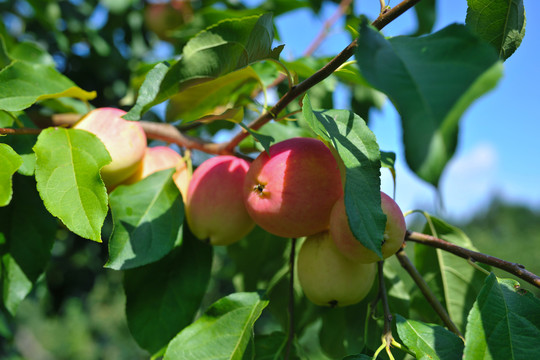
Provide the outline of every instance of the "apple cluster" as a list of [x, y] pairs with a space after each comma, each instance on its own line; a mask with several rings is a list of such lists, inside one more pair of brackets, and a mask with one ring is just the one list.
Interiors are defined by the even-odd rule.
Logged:
[[[145, 134], [140, 124], [122, 119], [124, 111], [111, 108], [99, 108], [88, 113], [73, 127], [94, 133], [104, 144], [113, 160], [101, 170], [102, 178], [109, 192], [121, 184], [132, 184], [155, 172], [173, 167], [177, 168], [173, 178], [184, 199], [186, 219], [189, 227], [196, 237], [213, 245], [229, 245], [246, 236], [256, 225], [277, 236], [289, 238], [305, 238], [298, 255], [297, 265], [299, 281], [307, 297], [316, 304], [330, 307], [350, 305], [361, 301], [370, 290], [375, 277], [376, 262], [383, 259], [361, 244], [352, 233], [346, 212], [343, 188], [344, 179], [341, 158], [321, 141], [313, 138], [293, 138], [274, 144], [251, 163], [238, 157], [226, 155], [216, 156], [205, 161], [196, 169], [191, 177], [181, 156], [166, 146], [147, 147]], [[382, 247], [383, 258], [391, 256], [402, 246], [406, 229], [403, 213], [393, 199], [381, 192], [381, 208], [387, 218]]]
[[[245, 160], [231, 156], [216, 156], [202, 163], [195, 171], [189, 185], [186, 200], [186, 215], [188, 224], [195, 236], [214, 245], [227, 245], [238, 241], [250, 232], [255, 224], [274, 235], [290, 238], [306, 237], [298, 255], [298, 276], [305, 295], [316, 304], [326, 306], [345, 306], [359, 302], [367, 295], [374, 281], [377, 261], [381, 259], [357, 240], [350, 229], [345, 207], [340, 159], [320, 140], [309, 138], [293, 138], [272, 145], [267, 152], [263, 152], [250, 164]], [[383, 259], [390, 256], [400, 248], [404, 240], [406, 228], [403, 213], [393, 200], [381, 191], [381, 205], [387, 219], [382, 248]]]

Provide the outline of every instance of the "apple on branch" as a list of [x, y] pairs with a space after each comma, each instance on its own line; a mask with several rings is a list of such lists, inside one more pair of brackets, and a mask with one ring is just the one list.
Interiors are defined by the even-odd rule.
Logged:
[[245, 177], [250, 164], [245, 160], [232, 156], [225, 155], [213, 157], [203, 162], [194, 172], [188, 187], [185, 205], [187, 222], [191, 230], [196, 237], [213, 245], [228, 245], [238, 241], [250, 232], [255, 225], [245, 208], [242, 189]]
[[273, 234], [284, 237], [300, 237], [314, 234], [327, 229], [329, 225], [330, 213], [334, 204], [343, 193], [341, 178], [337, 161], [328, 147], [322, 142], [316, 139], [308, 138], [293, 138], [272, 145], [269, 149], [269, 153], [263, 152], [254, 160], [246, 176], [244, 191], [246, 207], [250, 215], [259, 226]]
[[306, 237], [298, 254], [297, 271], [300, 284], [307, 298], [317, 305], [335, 307], [351, 305], [359, 302], [367, 296], [373, 284], [376, 272], [376, 263], [364, 264], [345, 257], [337, 248], [328, 231]]
[[176, 168], [173, 178], [183, 197], [185, 200], [187, 193], [187, 188], [189, 181], [189, 176], [185, 161], [179, 153], [166, 146], [156, 146], [154, 147], [148, 147], [145, 152], [144, 156], [138, 168], [133, 175], [123, 182], [123, 184], [132, 184], [139, 181], [156, 172], [171, 168]]
[[104, 144], [112, 159], [111, 163], [105, 166], [101, 170], [101, 176], [109, 192], [116, 186], [131, 176], [137, 169], [143, 158], [147, 145], [147, 141], [145, 133], [141, 126], [137, 122], [125, 120], [121, 117], [127, 113], [121, 109], [111, 108], [98, 108], [91, 111], [82, 118], [73, 126], [74, 128], [88, 131], [96, 135]]
[[[335, 204], [330, 217], [330, 233], [338, 249], [349, 259], [365, 263], [375, 262], [381, 260], [376, 253], [362, 245], [355, 237], [350, 229], [349, 222], [346, 212], [344, 197], [341, 197]], [[395, 201], [383, 192], [381, 192], [381, 207], [383, 212], [387, 217], [385, 229], [383, 237], [382, 252], [384, 259], [396, 253], [402, 245], [405, 237], [406, 227], [404, 217], [401, 210]]]

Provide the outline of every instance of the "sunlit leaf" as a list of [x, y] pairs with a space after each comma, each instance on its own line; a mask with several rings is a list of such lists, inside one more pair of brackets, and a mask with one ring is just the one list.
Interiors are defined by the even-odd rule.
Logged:
[[172, 178], [175, 168], [158, 172], [132, 185], [118, 187], [110, 194], [109, 201], [114, 225], [114, 229], [108, 244], [109, 250], [109, 260], [105, 266], [116, 270], [133, 268], [151, 263], [158, 260], [164, 256], [181, 240], [184, 211], [182, 202], [179, 198], [180, 193]]
[[36, 167], [35, 174], [37, 182], [37, 188], [45, 206], [50, 213], [58, 218], [72, 231], [82, 237], [101, 242], [101, 228], [108, 210], [107, 206], [108, 200], [105, 186], [100, 176], [100, 169], [111, 161], [110, 156], [102, 142], [94, 135], [86, 131], [75, 129], [49, 128], [42, 131], [34, 148], [36, 155]]
[[415, 353], [417, 359], [448, 360], [458, 360], [462, 359], [463, 353], [464, 343], [459, 337], [442, 326], [424, 323], [419, 321], [412, 320], [408, 320], [397, 314], [395, 316], [397, 330], [400, 338], [407, 347]]
[[270, 58], [278, 59], [282, 46], [272, 49], [273, 33], [272, 17], [269, 13], [259, 16], [253, 16], [237, 19], [228, 19], [211, 26], [190, 39], [183, 49], [181, 58], [169, 68], [163, 78], [144, 82], [140, 90], [145, 96], [139, 96], [135, 105], [125, 117], [127, 119], [136, 120], [151, 107], [168, 99], [177, 93], [187, 88], [219, 77], [245, 67], [254, 62]]
[[22, 164], [23, 162], [22, 158], [9, 146], [5, 144], [0, 143], [0, 164], [3, 164], [0, 168], [0, 206], [5, 206], [10, 202], [12, 195], [12, 176]]
[[165, 354], [164, 360], [174, 360], [178, 359], [191, 360], [216, 360], [221, 359], [226, 360], [241, 360], [252, 335], [254, 324], [268, 303], [259, 293], [234, 293], [219, 300], [210, 307], [199, 319], [179, 333], [170, 343]]
[[467, 0], [468, 6], [466, 21], [466, 25], [483, 39], [493, 45], [496, 49], [501, 59], [505, 60], [511, 56], [520, 45], [525, 34], [525, 10], [523, 0]]
[[96, 92], [88, 92], [76, 86], [73, 82], [50, 66], [35, 64], [19, 61], [15, 61], [0, 71], [0, 110], [13, 111], [22, 110], [41, 100], [60, 97], [73, 97], [86, 100], [90, 100], [96, 97]]
[[505, 279], [499, 279], [492, 273], [486, 280], [470, 313], [468, 319], [467, 330], [465, 336], [465, 345], [464, 359], [502, 359], [524, 360], [533, 359], [538, 356], [538, 350], [535, 345], [540, 343], [540, 300], [531, 293], [519, 288], [519, 284], [515, 280]]
[[188, 122], [212, 115], [218, 115], [228, 110], [239, 106], [250, 96], [252, 92], [260, 83], [257, 73], [249, 66], [213, 80], [208, 81], [198, 85], [192, 86], [179, 93], [171, 98], [168, 105], [166, 119], [170, 122], [180, 119], [184, 122]]

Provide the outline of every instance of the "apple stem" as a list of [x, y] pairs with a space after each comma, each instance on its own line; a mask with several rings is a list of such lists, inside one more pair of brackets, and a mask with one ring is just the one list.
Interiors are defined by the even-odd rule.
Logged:
[[409, 274], [423, 294], [426, 299], [441, 319], [448, 329], [456, 334], [462, 339], [465, 339], [455, 324], [454, 324], [446, 310], [436, 297], [422, 276], [410, 260], [402, 247], [396, 254], [397, 257], [401, 265]]
[[288, 302], [289, 324], [288, 335], [285, 355], [284, 359], [289, 360], [293, 339], [294, 341], [294, 267], [296, 251], [296, 245], [297, 239], [292, 237], [291, 246], [289, 261], [290, 276], [289, 281], [289, 297]]

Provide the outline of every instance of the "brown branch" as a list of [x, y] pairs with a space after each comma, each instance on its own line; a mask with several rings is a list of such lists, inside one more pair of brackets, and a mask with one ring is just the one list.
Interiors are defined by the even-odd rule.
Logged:
[[406, 240], [415, 242], [441, 249], [452, 253], [460, 257], [474, 261], [483, 263], [501, 269], [526, 281], [539, 288], [540, 288], [540, 276], [537, 275], [525, 269], [523, 265], [507, 261], [475, 251], [469, 250], [433, 236], [416, 232], [407, 231]]
[[[274, 118], [290, 103], [308, 90], [328, 77], [343, 64], [353, 55], [357, 45], [357, 41], [353, 40], [345, 49], [319, 70], [310, 77], [300, 83], [289, 90], [272, 108], [250, 123], [248, 127], [254, 130], [257, 130]], [[380, 14], [378, 18], [373, 21], [371, 25], [380, 30], [389, 23], [421, 0], [404, 0], [392, 9]], [[228, 152], [232, 151], [248, 134], [244, 129], [228, 142], [222, 144], [219, 148], [220, 152], [224, 150]]]
[[409, 274], [423, 294], [426, 299], [441, 319], [448, 329], [463, 339], [463, 336], [457, 327], [453, 322], [441, 303], [438, 300], [431, 290], [422, 276], [410, 260], [403, 249], [402, 247], [396, 254], [397, 257], [401, 265]]
[[[382, 303], [384, 314], [384, 336], [387, 336], [389, 333], [391, 338], [391, 325], [393, 317], [390, 311], [385, 283], [384, 282], [384, 275], [383, 273], [384, 261], [377, 261], [378, 273], [378, 278], [379, 292], [378, 297]], [[389, 344], [391, 342], [386, 342]]]
[[29, 128], [0, 128], [0, 135], [15, 134], [19, 135], [34, 134], [38, 134], [42, 131], [41, 129]]

